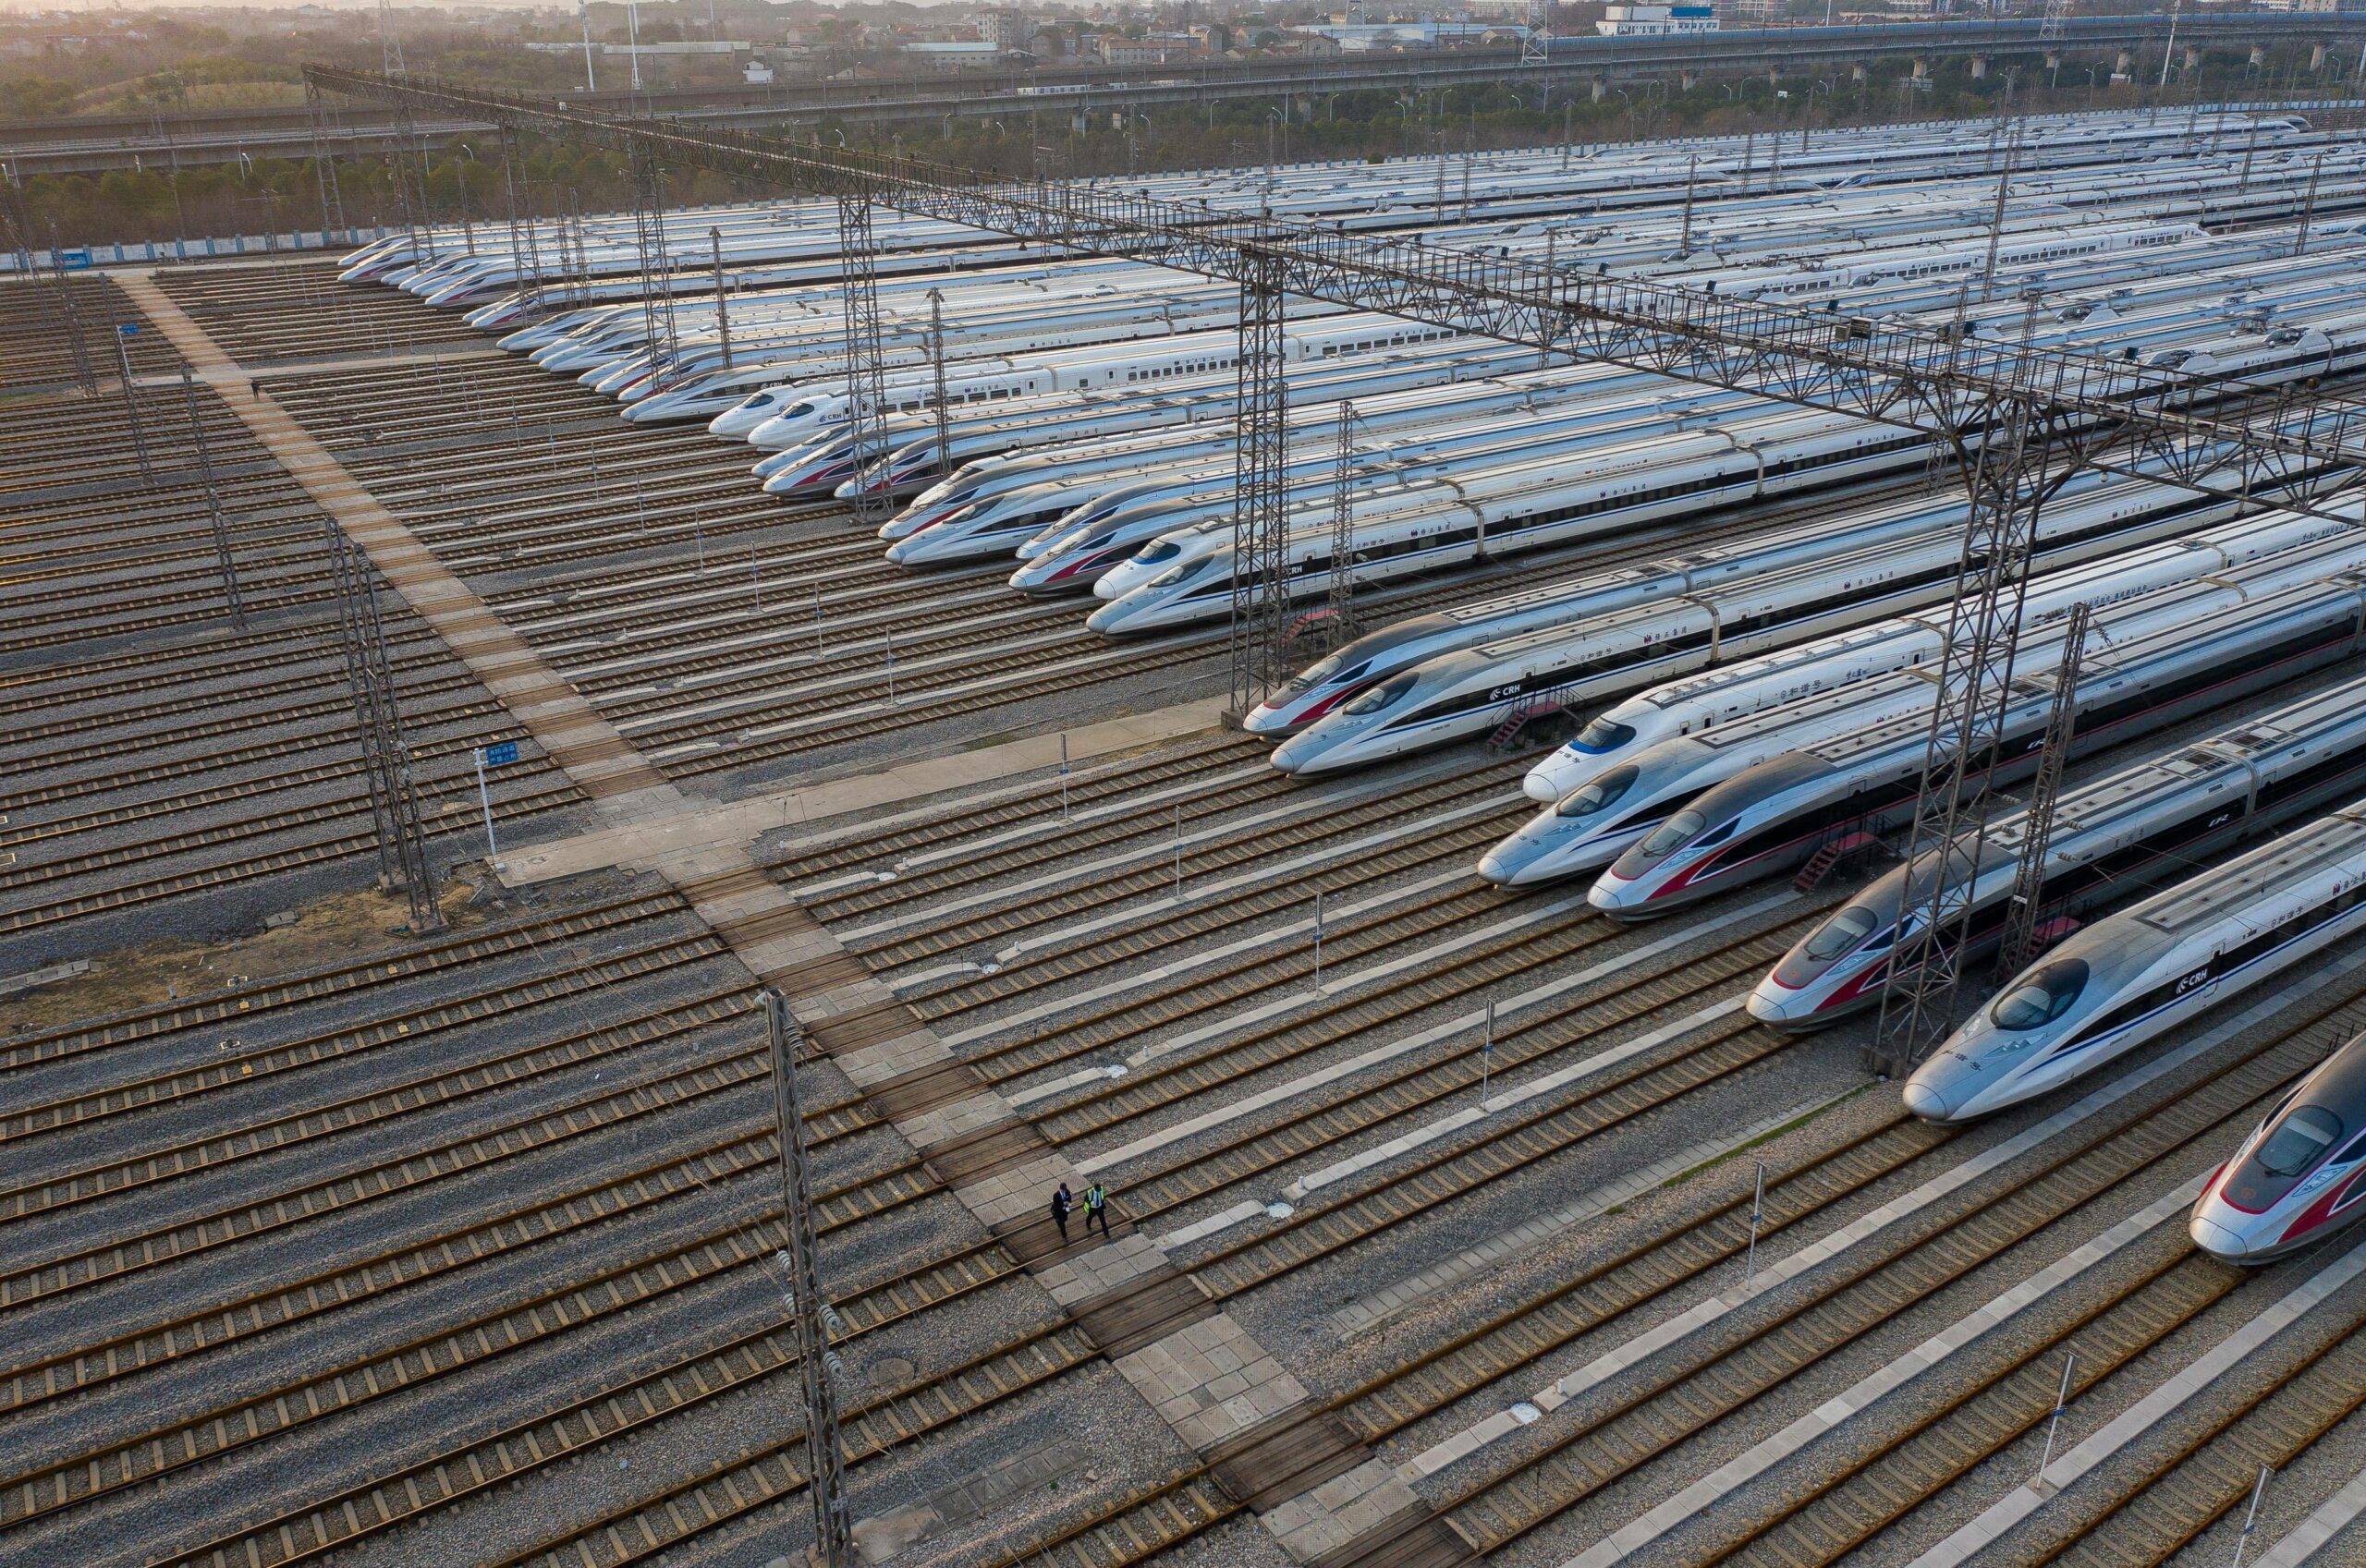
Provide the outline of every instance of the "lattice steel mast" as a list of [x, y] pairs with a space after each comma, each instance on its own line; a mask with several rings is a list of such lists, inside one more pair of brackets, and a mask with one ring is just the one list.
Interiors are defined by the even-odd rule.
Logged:
[[811, 1188], [800, 1103], [796, 1086], [797, 1046], [803, 1037], [781, 992], [768, 988], [763, 993], [768, 1029], [787, 1246], [781, 1253], [799, 1364], [804, 1403], [808, 1489], [813, 1517], [813, 1555], [824, 1568], [850, 1568], [856, 1560], [851, 1541], [851, 1516], [846, 1488], [834, 1375], [840, 1359], [830, 1344], [836, 1317], [821, 1292], [817, 1237], [811, 1217]]
[[2043, 902], [2045, 866], [2061, 785], [2075, 727], [2078, 687], [2080, 678], [2090, 618], [2089, 604], [2076, 603], [2067, 618], [2062, 653], [2055, 678], [2055, 697], [2043, 741], [2039, 768], [2023, 817], [2023, 837], [1996, 963], [1999, 975], [2016, 974], [2033, 955], [2038, 917]]
[[926, 296], [930, 310], [930, 329], [935, 435], [937, 445], [937, 470], [940, 478], [948, 477], [954, 468], [949, 432], [949, 396], [947, 382], [945, 341], [944, 334], [942, 289], [932, 287]]
[[[2043, 411], [2018, 405], [1962, 455], [1971, 502], [1955, 599], [1934, 678], [1934, 699], [1915, 816], [1904, 851], [1909, 864], [1929, 854], [1936, 869], [1923, 898], [1921, 941], [1899, 954], [1883, 1000], [1872, 1057], [1875, 1070], [1896, 1076], [1909, 1070], [1951, 1027], [1972, 882], [1986, 824], [1979, 804], [1988, 786], [2007, 701], [2037, 517], [2044, 499], [2075, 469], [2070, 444]], [[1968, 836], [1966, 854], [1959, 861], [1947, 848]]]
[[883, 519], [890, 502], [886, 489], [864, 482], [870, 465], [887, 455], [884, 357], [876, 283], [876, 256], [870, 194], [862, 191], [840, 193], [836, 201], [840, 246], [848, 429], [857, 480], [852, 505], [858, 518], [872, 523]]
[[[674, 301], [671, 298], [665, 208], [665, 166], [654, 149], [638, 145], [631, 149], [636, 258], [640, 276], [644, 337], [653, 366], [652, 392], [663, 391], [678, 351]], [[668, 290], [661, 300], [661, 286]]]
[[1287, 625], [1287, 385], [1283, 347], [1287, 300], [1279, 259], [1267, 257], [1241, 283], [1237, 355], [1236, 459], [1232, 545], [1235, 562], [1229, 648], [1232, 712], [1247, 714], [1288, 675], [1284, 646]]
[[374, 576], [341, 530], [325, 520], [323, 527], [338, 612], [337, 627], [356, 722], [365, 783], [372, 814], [382, 885], [390, 891], [399, 886], [407, 896], [413, 932], [434, 931], [444, 925], [433, 880], [410, 760], [403, 739], [396, 687], [386, 647]]

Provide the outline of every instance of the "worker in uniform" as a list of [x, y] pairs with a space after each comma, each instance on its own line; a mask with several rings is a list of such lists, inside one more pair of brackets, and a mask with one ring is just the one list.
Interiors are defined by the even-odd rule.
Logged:
[[1087, 1214], [1086, 1228], [1089, 1236], [1094, 1225], [1098, 1224], [1105, 1241], [1110, 1234], [1106, 1212], [1106, 1192], [1103, 1185], [1096, 1181], [1087, 1190], [1084, 1200]]

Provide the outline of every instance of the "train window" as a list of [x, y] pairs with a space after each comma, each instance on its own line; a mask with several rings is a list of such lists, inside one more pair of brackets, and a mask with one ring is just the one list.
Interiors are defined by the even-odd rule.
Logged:
[[2320, 1106], [2304, 1106], [2296, 1111], [2261, 1145], [2254, 1159], [2271, 1176], [2299, 1176], [2311, 1168], [2320, 1156], [2340, 1139], [2345, 1126], [2339, 1118]]
[[1417, 678], [1417, 671], [1408, 670], [1373, 687], [1345, 706], [1340, 711], [1350, 716], [1363, 716], [1384, 710], [1399, 700], [1412, 689]]
[[1879, 918], [1873, 910], [1863, 906], [1850, 905], [1829, 919], [1810, 937], [1804, 952], [1810, 959], [1828, 962], [1855, 949], [1878, 925]]
[[1685, 809], [1669, 818], [1641, 842], [1640, 849], [1644, 856], [1656, 857], [1667, 855], [1706, 826], [1706, 817], [1697, 810]]
[[1566, 796], [1555, 807], [1556, 817], [1572, 819], [1594, 814], [1616, 803], [1630, 789], [1639, 775], [1639, 770], [1631, 765], [1624, 765], [1608, 771]]
[[1635, 738], [1636, 732], [1632, 726], [1611, 720], [1605, 715], [1599, 715], [1590, 721], [1570, 745], [1570, 749], [1590, 753], [1604, 753], [1628, 744]]
[[1988, 1011], [1991, 1022], [2000, 1028], [2020, 1031], [2037, 1028], [2060, 1017], [2078, 999], [2089, 977], [2089, 966], [2083, 960], [2067, 959], [2043, 965], [2000, 996]]

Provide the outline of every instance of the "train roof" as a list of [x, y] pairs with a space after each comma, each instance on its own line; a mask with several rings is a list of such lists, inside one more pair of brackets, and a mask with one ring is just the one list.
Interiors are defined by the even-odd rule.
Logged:
[[[2127, 912], [2130, 919], [2169, 937], [2178, 937], [2237, 915], [2246, 906], [2303, 882], [2335, 864], [2366, 855], [2366, 802], [2360, 802], [2293, 831], [2214, 870], [2145, 900]], [[2357, 868], [2366, 876], [2366, 858]]]

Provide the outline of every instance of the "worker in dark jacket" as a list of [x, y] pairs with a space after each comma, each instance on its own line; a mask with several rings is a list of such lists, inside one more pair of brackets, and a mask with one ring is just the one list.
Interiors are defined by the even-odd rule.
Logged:
[[1051, 1201], [1051, 1213], [1061, 1234], [1064, 1246], [1068, 1240], [1068, 1222], [1074, 1200], [1067, 1185], [1064, 1181], [1059, 1185]]
[[1106, 1212], [1106, 1192], [1102, 1184], [1095, 1182], [1088, 1189], [1083, 1197], [1087, 1215], [1086, 1227], [1089, 1237], [1094, 1225], [1098, 1223], [1105, 1241], [1110, 1234]]

